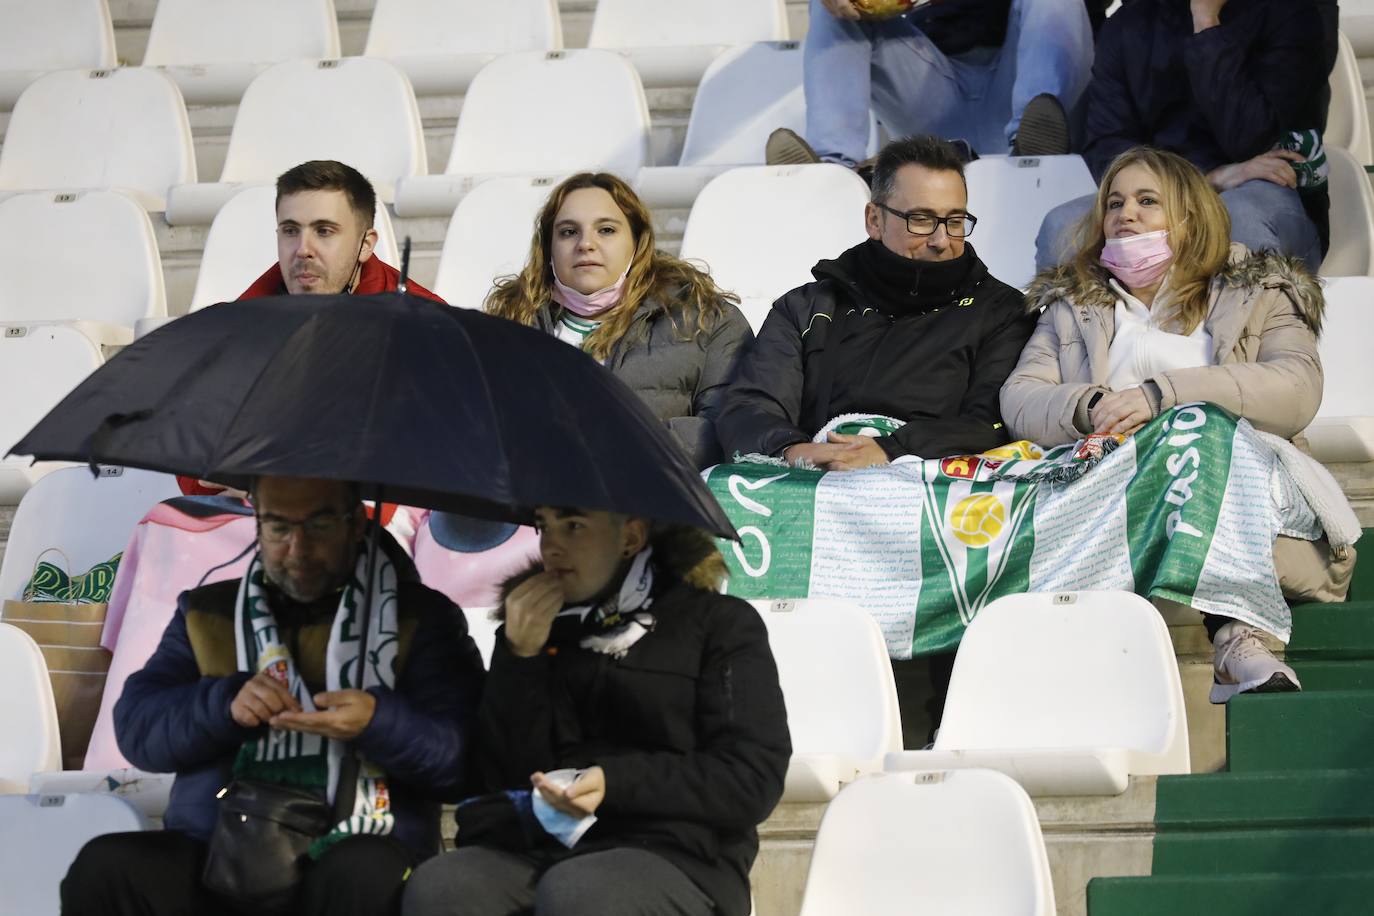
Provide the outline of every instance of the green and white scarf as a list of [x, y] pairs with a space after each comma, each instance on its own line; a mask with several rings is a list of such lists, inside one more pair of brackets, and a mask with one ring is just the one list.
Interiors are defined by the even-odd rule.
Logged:
[[[397, 578], [395, 569], [383, 550], [379, 551], [372, 586], [372, 606], [362, 684], [355, 684], [367, 558], [365, 549], [360, 553], [354, 575], [343, 588], [326, 649], [326, 691], [377, 686], [394, 687], [398, 645]], [[244, 743], [233, 766], [236, 777], [323, 790], [328, 801], [334, 803], [345, 742], [283, 729], [271, 729], [260, 738]], [[266, 672], [284, 684], [306, 712], [317, 711], [312, 696], [286, 646], [265, 595], [265, 576], [260, 554], [256, 554], [240, 584], [235, 611], [237, 665], [240, 671]], [[311, 847], [310, 854], [316, 859], [334, 842], [354, 834], [387, 835], [395, 825], [386, 778], [382, 771], [361, 758], [353, 812]]]

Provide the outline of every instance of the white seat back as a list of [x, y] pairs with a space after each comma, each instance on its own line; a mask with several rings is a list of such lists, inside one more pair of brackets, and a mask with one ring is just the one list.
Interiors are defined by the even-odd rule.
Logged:
[[[715, 178], [699, 193], [682, 236], [681, 257], [699, 262], [723, 289], [735, 292], [741, 297], [741, 309], [757, 332], [776, 298], [813, 279], [811, 269], [819, 260], [832, 258], [865, 239], [864, 206], [870, 196], [866, 184], [851, 170], [831, 163], [799, 166], [759, 166], [734, 169]], [[770, 227], [766, 233], [758, 230], [761, 219]]]
[[380, 198], [390, 201], [397, 178], [427, 174], [426, 151], [418, 107], [406, 76], [387, 61], [365, 58], [348, 58], [340, 60], [293, 60], [274, 65], [256, 77], [245, 92], [231, 133], [221, 182], [274, 182], [281, 173], [303, 162], [320, 159], [339, 160], [353, 167], [371, 180]]
[[38, 190], [43, 189], [117, 188], [129, 191], [148, 209], [163, 210], [169, 186], [197, 180], [190, 126], [179, 89], [163, 72], [140, 68], [123, 68], [114, 70], [67, 70], [48, 73], [31, 84], [16, 103], [0, 152], [0, 189]]
[[881, 630], [871, 615], [851, 602], [834, 599], [754, 601], [766, 625], [788, 712], [788, 722], [794, 754], [843, 754], [857, 758], [877, 758], [903, 747], [894, 677]]
[[633, 48], [665, 46], [722, 45], [756, 41], [783, 40], [789, 38], [785, 0], [698, 0], [685, 4], [677, 0], [597, 0], [588, 46], [594, 48]]
[[562, 179], [505, 177], [490, 179], [478, 185], [461, 200], [451, 219], [440, 258], [434, 291], [452, 306], [480, 309], [496, 278], [519, 273], [527, 261], [538, 215], [551, 190]]
[[[702, 77], [692, 108], [679, 164], [684, 166], [764, 164], [766, 139], [773, 130], [785, 127], [804, 134], [806, 109], [802, 81], [802, 50], [799, 42], [769, 42], [736, 45], [715, 58]], [[870, 119], [869, 155], [876, 153], [878, 141], [877, 121]]]
[[302, 58], [337, 58], [340, 53], [338, 26], [333, 0], [235, 0], [229, 4], [219, 0], [157, 0], [143, 62], [145, 66], [208, 65], [223, 63], [266, 63]]
[[[91, 320], [132, 327], [140, 319], [167, 315], [162, 267], [153, 227], [145, 210], [131, 198], [119, 192], [94, 190], [71, 193], [42, 192], [22, 194], [0, 201], [0, 237], [8, 240], [0, 249], [0, 323], [45, 320]], [[53, 285], [54, 277], [62, 277], [61, 285]]]
[[[588, 169], [614, 172], [630, 182], [647, 162], [650, 124], [647, 104], [640, 80], [631, 64], [618, 53], [599, 50], [524, 52], [502, 56], [481, 69], [473, 81], [463, 103], [446, 172], [450, 174], [506, 174], [551, 175]], [[558, 87], [578, 86], [596, 100], [594, 105], [570, 104]]]
[[17, 795], [0, 798], [0, 847], [6, 851], [0, 858], [0, 912], [38, 916], [58, 916], [60, 909], [59, 886], [82, 847], [98, 835], [146, 830], [147, 822], [127, 800], [108, 794], [72, 794], [68, 795]]
[[1370, 165], [1374, 159], [1374, 153], [1371, 149], [1370, 122], [1363, 84], [1354, 49], [1345, 33], [1340, 33], [1337, 58], [1329, 79], [1331, 94], [1323, 140], [1326, 146], [1338, 146], [1349, 151], [1360, 165]]
[[1323, 326], [1318, 346], [1325, 378], [1322, 401], [1315, 418], [1305, 434], [1313, 456], [1324, 462], [1360, 462], [1374, 460], [1374, 361], [1370, 360], [1367, 346], [1369, 317], [1374, 307], [1374, 277], [1333, 277], [1326, 280]]
[[[61, 751], [56, 707], [46, 664], [38, 645], [25, 631], [0, 621], [0, 696], [5, 699], [0, 705], [0, 724], [6, 739], [0, 743], [0, 795], [25, 791], [30, 777], [35, 771], [61, 769]], [[0, 846], [7, 850], [3, 860], [11, 855], [12, 846]]]
[[7, 325], [0, 340], [0, 391], [23, 392], [24, 396], [7, 398], [4, 409], [0, 411], [0, 459], [53, 407], [102, 363], [101, 355], [96, 345], [76, 327], [62, 324]]
[[1374, 57], [1374, 0], [1342, 0], [1339, 4], [1339, 21], [1341, 31], [1348, 36], [1358, 57]]
[[1033, 804], [1021, 786], [1002, 774], [983, 769], [951, 772], [887, 774], [861, 779], [843, 789], [826, 809], [817, 834], [799, 916], [836, 916], [840, 914], [957, 913], [961, 916], [1052, 916], [1056, 910], [1046, 849]]
[[1330, 223], [1330, 248], [1320, 268], [1323, 276], [1374, 276], [1374, 194], [1364, 169], [1349, 152], [1337, 146], [1327, 145], [1326, 150], [1329, 169]]
[[[208, 233], [190, 306], [193, 311], [208, 305], [236, 299], [271, 265], [277, 263], [276, 232], [275, 185], [252, 185], [236, 193], [217, 213]], [[374, 222], [378, 235], [374, 256], [393, 266], [398, 266], [398, 257], [394, 229], [387, 209], [379, 200]]]
[[556, 0], [504, 0], [496, 5], [484, 0], [377, 0], [371, 19], [364, 54], [370, 57], [395, 58], [444, 55], [499, 54], [512, 52], [556, 50], [562, 48], [562, 28]]
[[1145, 599], [1127, 592], [1082, 591], [1062, 593], [1026, 593], [1001, 597], [980, 611], [966, 630], [958, 650], [935, 750], [1125, 748], [1132, 753], [1131, 774], [1190, 772], [1189, 744], [1180, 677], [1169, 633], [1158, 611]]
[[46, 0], [38, 4], [30, 0], [0, 0], [0, 21], [5, 25], [0, 31], [0, 110], [8, 110], [27, 86], [43, 72], [71, 68], [104, 69], [118, 66], [111, 16], [105, 0]]
[[108, 467], [95, 477], [87, 467], [67, 467], [53, 471], [30, 487], [16, 510], [0, 569], [0, 601], [18, 599], [40, 557], [59, 566], [70, 564], [69, 574], [80, 574], [123, 551], [138, 522], [159, 501], [181, 495], [174, 476], [149, 471]]
[[1076, 155], [1035, 157], [986, 156], [968, 164], [965, 169], [969, 200], [968, 209], [979, 221], [970, 241], [994, 278], [1023, 289], [1035, 275], [1035, 239], [1044, 217], [1054, 207], [1083, 195], [1095, 193], [1097, 187], [1083, 159]]

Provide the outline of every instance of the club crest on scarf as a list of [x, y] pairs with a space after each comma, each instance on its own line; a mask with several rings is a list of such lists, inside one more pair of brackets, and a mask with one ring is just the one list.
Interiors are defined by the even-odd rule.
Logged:
[[654, 628], [656, 621], [649, 609], [653, 601], [652, 596], [654, 576], [651, 561], [652, 547], [646, 547], [635, 556], [617, 594], [597, 605], [587, 604], [569, 608], [560, 612], [558, 617], [575, 617], [582, 621], [585, 634], [578, 643], [581, 647], [617, 658], [623, 658], [632, 646]]

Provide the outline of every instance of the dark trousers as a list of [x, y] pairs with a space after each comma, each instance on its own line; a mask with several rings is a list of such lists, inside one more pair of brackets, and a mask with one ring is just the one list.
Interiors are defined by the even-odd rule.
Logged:
[[715, 909], [713, 902], [684, 873], [662, 857], [641, 849], [613, 849], [565, 858], [545, 870], [546, 862], [486, 847], [471, 846], [434, 858], [419, 867], [405, 889], [404, 916], [640, 916], [709, 916]]
[[[191, 914], [210, 916], [238, 916], [240, 909], [204, 889], [200, 879], [207, 848], [206, 843], [174, 830], [100, 835], [84, 846], [60, 886], [63, 916], [183, 916]], [[355, 836], [334, 844], [308, 871], [290, 913], [306, 916], [399, 914], [402, 888], [415, 859], [408, 849], [389, 837]]]

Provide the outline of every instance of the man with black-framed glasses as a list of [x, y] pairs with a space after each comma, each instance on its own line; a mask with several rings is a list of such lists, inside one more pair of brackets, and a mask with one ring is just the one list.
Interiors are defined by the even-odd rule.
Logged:
[[919, 135], [890, 143], [877, 158], [865, 220], [868, 240], [813, 268], [816, 280], [786, 294], [774, 304], [727, 395], [717, 426], [726, 454], [762, 454], [828, 470], [846, 470], [886, 463], [905, 454], [933, 458], [980, 452], [1007, 442], [997, 394], [1035, 326], [1019, 291], [991, 277], [968, 241], [978, 222], [968, 210], [962, 159], [952, 143]]

